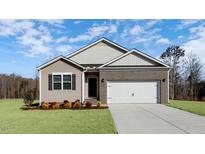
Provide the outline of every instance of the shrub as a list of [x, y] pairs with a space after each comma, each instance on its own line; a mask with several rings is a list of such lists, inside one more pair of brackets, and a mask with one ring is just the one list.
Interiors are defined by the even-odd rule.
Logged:
[[71, 106], [73, 107], [75, 103], [76, 102], [71, 102]]
[[98, 100], [97, 105], [98, 108], [103, 106], [103, 103], [99, 101]]
[[49, 108], [49, 104], [46, 102], [42, 102], [41, 107], [44, 109], [48, 109]]
[[64, 102], [63, 107], [63, 108], [67, 109], [72, 108], [72, 102]]
[[92, 107], [92, 102], [88, 101], [85, 103], [86, 108], [87, 107], [88, 108]]
[[56, 102], [52, 102], [51, 104], [51, 108], [54, 109], [59, 109], [60, 107], [60, 103]]
[[68, 100], [64, 100], [64, 103], [69, 103], [69, 101]]
[[81, 103], [79, 101], [75, 101], [77, 102], [74, 102], [73, 108], [80, 108], [81, 107]]
[[33, 91], [28, 91], [24, 96], [24, 104], [27, 106], [32, 106], [32, 104], [34, 100], [34, 96]]

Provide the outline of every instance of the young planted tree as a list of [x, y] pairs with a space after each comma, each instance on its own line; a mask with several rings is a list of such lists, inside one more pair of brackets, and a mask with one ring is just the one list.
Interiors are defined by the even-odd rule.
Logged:
[[186, 57], [186, 60], [184, 62], [184, 66], [183, 64], [185, 71], [184, 69], [185, 73], [185, 76], [186, 74], [185, 79], [187, 80], [188, 84], [188, 96], [189, 96], [191, 100], [197, 100], [199, 97], [199, 88], [200, 90], [199, 84], [201, 80], [202, 70], [202, 66], [203, 66], [199, 58], [195, 54], [191, 53]]
[[29, 90], [29, 92], [28, 90], [24, 96], [24, 104], [27, 106], [31, 106], [35, 98], [34, 93], [32, 90]]
[[165, 52], [162, 53], [160, 57], [165, 63], [172, 67], [172, 69], [171, 69], [169, 74], [170, 88], [170, 95], [172, 100], [175, 99], [176, 89], [177, 83], [179, 82], [180, 76], [179, 68], [180, 66], [180, 58], [184, 56], [185, 54], [185, 50], [181, 48], [179, 47], [181, 46], [170, 46], [172, 47], [168, 47], [165, 51]]

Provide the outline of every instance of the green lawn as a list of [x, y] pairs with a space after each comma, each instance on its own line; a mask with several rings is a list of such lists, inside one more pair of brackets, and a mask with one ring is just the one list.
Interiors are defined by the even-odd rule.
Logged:
[[194, 113], [200, 115], [205, 116], [205, 102], [189, 101], [184, 101], [174, 100], [170, 100], [170, 101], [167, 105], [171, 107], [173, 107], [183, 110]]
[[112, 117], [110, 112], [108, 109], [88, 110], [32, 110], [24, 111], [20, 109], [23, 104], [21, 99], [9, 99], [7, 100], [0, 100], [0, 134], [40, 134], [91, 134], [89, 133], [96, 134], [105, 134], [116, 133], [116, 131]]

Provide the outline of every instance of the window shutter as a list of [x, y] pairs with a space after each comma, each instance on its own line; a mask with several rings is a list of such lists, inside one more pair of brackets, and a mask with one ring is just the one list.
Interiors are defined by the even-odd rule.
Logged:
[[52, 90], [52, 74], [49, 74], [48, 77], [48, 90]]
[[72, 90], [76, 90], [76, 74], [72, 74]]

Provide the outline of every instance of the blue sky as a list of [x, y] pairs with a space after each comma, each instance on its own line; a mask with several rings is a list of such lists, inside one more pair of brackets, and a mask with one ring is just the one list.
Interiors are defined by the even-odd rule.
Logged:
[[136, 48], [154, 57], [159, 57], [162, 52], [170, 45], [180, 45], [188, 52], [194, 53], [201, 58], [202, 62], [205, 63], [205, 20], [0, 20], [0, 73], [16, 73], [25, 77], [34, 77], [36, 72], [36, 67], [50, 59], [59, 55], [66, 55], [102, 37], [105, 37], [129, 49]]

